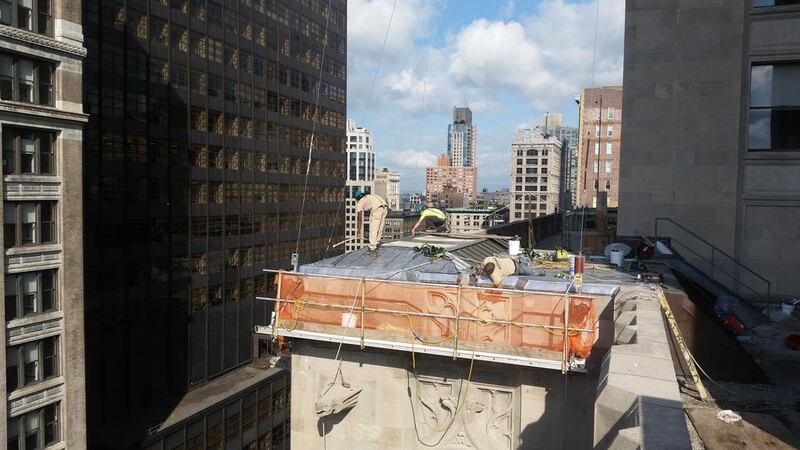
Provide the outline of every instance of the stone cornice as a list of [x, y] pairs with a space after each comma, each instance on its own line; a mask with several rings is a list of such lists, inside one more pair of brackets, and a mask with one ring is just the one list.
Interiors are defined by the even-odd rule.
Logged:
[[83, 47], [71, 45], [57, 40], [47, 36], [31, 32], [10, 26], [4, 25], [0, 25], [0, 37], [4, 37], [20, 41], [27, 44], [37, 45], [49, 49], [77, 56], [82, 58], [86, 56], [87, 50]]
[[28, 114], [37, 116], [46, 119], [51, 119], [75, 122], [87, 122], [89, 115], [82, 113], [78, 113], [61, 110], [49, 107], [26, 103], [14, 102], [4, 100], [0, 102], [0, 113], [4, 112], [20, 114]]

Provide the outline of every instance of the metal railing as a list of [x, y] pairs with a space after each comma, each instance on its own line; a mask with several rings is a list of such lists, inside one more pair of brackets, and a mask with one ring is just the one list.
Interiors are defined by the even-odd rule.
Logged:
[[[743, 289], [753, 297], [767, 304], [771, 303], [771, 282], [746, 265], [689, 229], [673, 220], [666, 217], [656, 217], [655, 222], [655, 238], [668, 237], [670, 241], [670, 247], [678, 253], [682, 253], [677, 247], [690, 253], [696, 258], [688, 258], [685, 253], [681, 255], [686, 262], [712, 280], [722, 286], [737, 294], [744, 299], [749, 300], [743, 293]], [[665, 227], [660, 223], [668, 224], [681, 231], [694, 240], [693, 244], [678, 239], [686, 236], [677, 236], [673, 233], [667, 233], [662, 236]], [[758, 290], [751, 286], [752, 280], [764, 285], [765, 289]], [[745, 276], [749, 278], [750, 283], [744, 281]], [[700, 260], [700, 264], [696, 264], [696, 260]]]

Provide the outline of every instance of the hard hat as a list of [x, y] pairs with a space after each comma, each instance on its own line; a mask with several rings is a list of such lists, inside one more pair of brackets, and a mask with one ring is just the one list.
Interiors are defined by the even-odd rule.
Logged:
[[360, 199], [362, 197], [366, 195], [362, 189], [357, 189], [354, 194], [354, 196], [356, 199]]

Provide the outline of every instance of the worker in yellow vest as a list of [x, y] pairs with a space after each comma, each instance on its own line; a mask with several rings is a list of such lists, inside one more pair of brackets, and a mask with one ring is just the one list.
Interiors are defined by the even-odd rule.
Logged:
[[368, 252], [375, 253], [382, 238], [388, 207], [386, 201], [381, 197], [375, 194], [366, 194], [359, 188], [354, 194], [357, 201], [356, 207], [357, 223], [357, 236], [360, 240], [363, 236], [363, 230], [364, 214], [366, 210], [370, 215], [369, 222], [369, 241]]
[[447, 215], [439, 209], [435, 208], [427, 208], [423, 207], [420, 217], [414, 226], [411, 231], [412, 236], [416, 235], [418, 229], [422, 226], [422, 231], [447, 232]]

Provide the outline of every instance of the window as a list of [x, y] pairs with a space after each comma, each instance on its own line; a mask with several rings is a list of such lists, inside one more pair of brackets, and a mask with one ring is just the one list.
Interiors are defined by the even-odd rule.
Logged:
[[613, 143], [609, 143], [606, 143], [606, 155], [613, 155]]
[[595, 160], [593, 165], [594, 167], [593, 171], [594, 173], [598, 173], [599, 171], [599, 161]]
[[605, 172], [606, 174], [610, 174], [612, 171], [613, 163], [614, 162], [610, 160], [606, 160], [605, 163]]
[[55, 202], [7, 202], [3, 204], [4, 212], [4, 239], [6, 248], [18, 246], [51, 243], [55, 242]]
[[615, 119], [615, 108], [613, 107], [608, 107], [607, 112], [607, 118], [610, 119]]
[[30, 174], [51, 175], [55, 173], [54, 141], [55, 136], [51, 132], [4, 127], [2, 135], [3, 159], [3, 174]]
[[596, 125], [595, 128], [595, 137], [599, 137], [600, 135], [600, 125]]
[[58, 375], [58, 342], [56, 337], [52, 337], [41, 340], [10, 347], [8, 349], [6, 361], [6, 370], [7, 390], [10, 392], [18, 388], [34, 384], [49, 379]]
[[800, 149], [800, 91], [796, 88], [800, 82], [800, 62], [791, 64], [759, 65], [751, 67], [750, 107], [749, 114], [748, 147], [750, 151], [796, 151]]
[[614, 129], [613, 125], [608, 125], [607, 128], [607, 137], [613, 137], [614, 133]]
[[47, 271], [29, 272], [6, 275], [5, 280], [6, 291], [5, 296], [6, 320], [11, 320], [35, 314], [57, 310], [57, 296], [56, 292], [57, 278], [55, 269]]
[[611, 179], [606, 179], [605, 182], [605, 188], [607, 191], [611, 189]]
[[16, 417], [8, 419], [8, 433], [7, 448], [19, 450], [41, 449], [56, 443], [60, 442], [60, 403], [54, 403]]
[[0, 23], [23, 29], [41, 34], [52, 35], [52, 6], [50, 0], [0, 0]]
[[800, 4], [800, 0], [754, 0], [754, 6], [756, 7], [773, 6], [792, 5], [796, 4]]
[[52, 81], [54, 68], [53, 64], [21, 58], [13, 55], [0, 53], [0, 99], [52, 106], [53, 94], [53, 86]]
[[600, 144], [596, 142], [594, 145], [594, 153], [595, 155], [599, 155], [599, 150]]
[[596, 108], [594, 111], [594, 119], [597, 120], [601, 119], [601, 117], [602, 113], [601, 108]]

